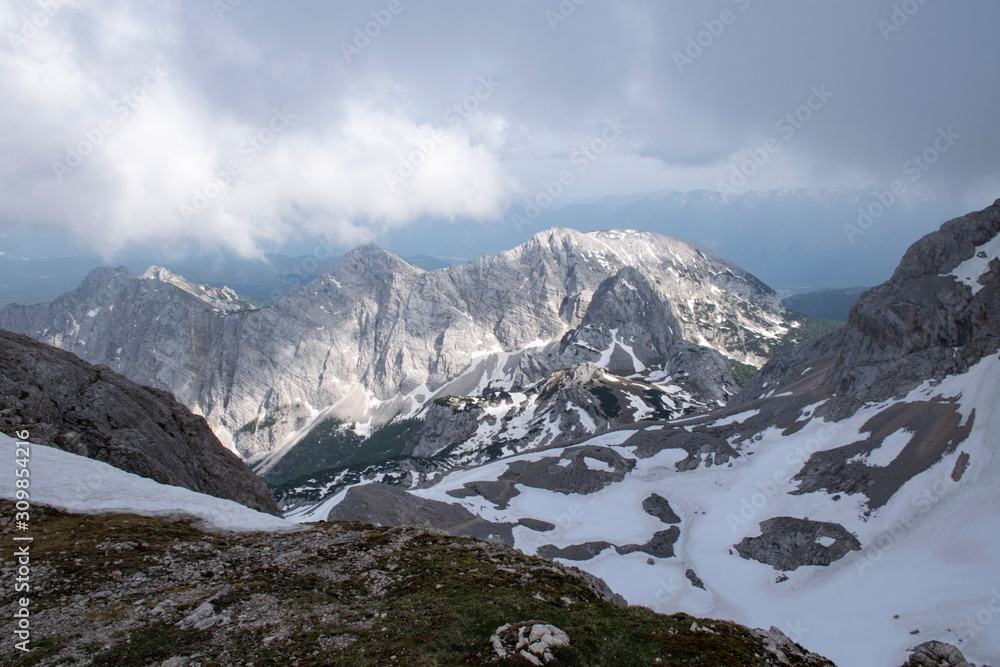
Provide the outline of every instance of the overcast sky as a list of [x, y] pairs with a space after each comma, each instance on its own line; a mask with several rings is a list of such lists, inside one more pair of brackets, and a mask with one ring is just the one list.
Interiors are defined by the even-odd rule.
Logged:
[[917, 190], [983, 207], [1000, 195], [1000, 39], [1000, 4], [989, 0], [849, 0], [837, 2], [752, 0], [609, 2], [594, 0], [382, 0], [371, 2], [228, 0], [163, 1], [1, 0], [0, 7], [0, 234], [27, 227], [66, 231], [106, 254], [138, 245], [198, 243], [252, 254], [290, 237], [322, 235], [346, 247], [430, 217], [492, 221], [537, 201], [555, 207], [580, 199], [665, 189], [767, 189], [828, 186], [889, 188], [895, 179]]

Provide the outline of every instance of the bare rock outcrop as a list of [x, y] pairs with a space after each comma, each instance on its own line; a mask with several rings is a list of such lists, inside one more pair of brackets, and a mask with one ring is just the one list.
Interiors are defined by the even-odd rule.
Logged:
[[912, 655], [902, 667], [976, 667], [970, 663], [966, 661], [961, 651], [953, 645], [938, 641], [929, 641], [921, 644], [914, 649]]
[[787, 517], [777, 517], [760, 522], [761, 535], [753, 538], [748, 537], [735, 546], [741, 557], [772, 565], [776, 570], [791, 571], [805, 565], [816, 565], [825, 566], [843, 557], [852, 550], [861, 550], [861, 545], [857, 538], [839, 524]]
[[266, 487], [237, 455], [223, 447], [202, 417], [193, 414], [166, 391], [138, 385], [107, 368], [92, 365], [67, 352], [37, 342], [24, 336], [0, 330], [0, 430], [12, 436], [18, 431], [28, 430], [31, 442], [48, 445], [108, 463], [123, 470], [155, 480], [242, 503], [254, 509], [281, 516], [275, 501]]
[[[925, 235], [908, 249], [890, 280], [862, 294], [851, 309], [846, 327], [799, 345], [792, 353], [770, 361], [729, 403], [733, 405], [748, 403], [770, 392], [780, 393], [820, 359], [833, 358], [833, 363], [821, 382], [834, 397], [819, 414], [838, 420], [854, 413], [861, 405], [904, 395], [922, 382], [964, 372], [982, 358], [1000, 349], [1000, 323], [995, 314], [1000, 311], [1000, 264], [994, 239], [1000, 231], [1000, 199], [988, 208], [945, 222], [938, 231]], [[973, 276], [957, 276], [958, 269], [968, 263], [975, 264]]]

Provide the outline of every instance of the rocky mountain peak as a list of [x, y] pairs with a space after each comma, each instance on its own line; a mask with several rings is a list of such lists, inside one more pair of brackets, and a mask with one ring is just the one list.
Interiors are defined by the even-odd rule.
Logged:
[[86, 293], [94, 293], [125, 282], [136, 277], [134, 273], [124, 265], [115, 268], [109, 267], [99, 267], [91, 270], [82, 282], [78, 289]]
[[[491, 354], [489, 378], [528, 386], [558, 369], [589, 361], [626, 376], [655, 372], [662, 379], [673, 375], [695, 405], [724, 400], [734, 389], [724, 357], [761, 364], [769, 346], [790, 330], [786, 314], [775, 294], [737, 267], [697, 246], [649, 233], [620, 230], [586, 233], [557, 228], [536, 234], [531, 241], [513, 250], [427, 273], [372, 243], [352, 250], [325, 275], [284, 295], [268, 308], [228, 314], [225, 297], [155, 266], [143, 278], [103, 269], [90, 278], [117, 276], [113, 287], [76, 289], [54, 304], [0, 309], [0, 325], [72, 351], [92, 363], [105, 364], [135, 381], [173, 391], [182, 402], [206, 416], [221, 440], [247, 456], [269, 452], [311, 422], [315, 412], [330, 408], [340, 419], [381, 424], [398, 414], [411, 414], [446, 385], [465, 375], [459, 395], [483, 391], [476, 362]], [[697, 350], [699, 346], [711, 348], [708, 358]]]
[[944, 223], [939, 230], [926, 235], [909, 247], [893, 275], [892, 280], [947, 274], [956, 269], [960, 263], [972, 259], [978, 247], [993, 239], [1000, 230], [1000, 198], [992, 205], [981, 211], [968, 214]]
[[231, 289], [225, 286], [219, 288], [192, 282], [162, 267], [151, 265], [139, 279], [154, 281], [174, 286], [222, 311], [234, 311], [253, 307], [241, 301], [240, 297]]
[[586, 384], [595, 378], [604, 374], [605, 370], [596, 364], [588, 362], [577, 364], [566, 370], [566, 378], [567, 380], [576, 384]]
[[423, 269], [413, 266], [395, 254], [373, 243], [367, 243], [351, 250], [339, 262], [334, 269], [346, 270], [368, 274], [385, 274], [402, 272], [417, 274], [424, 273]]

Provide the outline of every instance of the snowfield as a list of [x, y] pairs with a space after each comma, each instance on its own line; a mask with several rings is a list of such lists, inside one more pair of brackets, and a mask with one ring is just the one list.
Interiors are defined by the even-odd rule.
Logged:
[[[461, 505], [490, 521], [515, 523], [526, 517], [553, 523], [554, 530], [538, 531], [514, 526], [515, 547], [532, 555], [544, 544], [562, 548], [582, 543], [643, 544], [668, 527], [642, 509], [643, 500], [657, 492], [682, 519], [674, 558], [653, 558], [640, 551], [620, 555], [610, 546], [588, 560], [560, 560], [598, 575], [629, 601], [665, 613], [683, 612], [735, 621], [753, 627], [777, 626], [796, 642], [847, 667], [894, 667], [907, 661], [907, 649], [934, 638], [959, 646], [970, 663], [1000, 664], [1000, 458], [995, 435], [1000, 432], [997, 398], [1000, 394], [1000, 362], [995, 355], [982, 360], [967, 373], [917, 387], [904, 399], [865, 406], [850, 418], [835, 424], [811, 417], [817, 405], [808, 406], [799, 418], [811, 421], [789, 437], [772, 428], [729, 464], [678, 472], [674, 465], [687, 454], [671, 448], [645, 459], [634, 457], [633, 448], [622, 445], [634, 431], [615, 431], [582, 444], [608, 447], [637, 462], [625, 479], [590, 494], [568, 494], [517, 484], [518, 493], [503, 510], [478, 494], [459, 499], [447, 494], [468, 482], [498, 479], [511, 463], [562, 455], [559, 448], [503, 459], [476, 469], [452, 472], [431, 488], [413, 491], [415, 495]], [[792, 480], [810, 454], [865, 439], [861, 429], [869, 419], [894, 402], [924, 401], [936, 397], [957, 398], [964, 424], [975, 414], [972, 433], [950, 454], [909, 481], [869, 517], [864, 495], [842, 495], [836, 501], [826, 492], [791, 495], [799, 483]], [[863, 546], [828, 566], [802, 566], [784, 573], [758, 561], [742, 559], [733, 547], [747, 537], [757, 537], [763, 520], [785, 516], [837, 523], [855, 535]], [[870, 465], [885, 466], [899, 453], [911, 434], [901, 430], [866, 457]], [[955, 482], [956, 462], [966, 454], [969, 466]], [[705, 589], [694, 586], [685, 573], [691, 569], [704, 583]], [[749, 415], [741, 412], [729, 421], [744, 421]], [[829, 537], [816, 540], [828, 546]]]
[[[211, 531], [254, 532], [288, 532], [302, 530], [302, 525], [251, 509], [236, 502], [157, 482], [116, 468], [105, 463], [46, 446], [30, 444], [27, 468], [30, 472], [29, 503], [50, 506], [69, 512], [92, 514], [126, 513], [155, 517], [183, 516], [196, 518], [195, 527]], [[0, 477], [0, 497], [15, 500], [15, 470], [22, 467], [16, 464], [16, 441], [0, 432], [0, 454], [5, 472]]]

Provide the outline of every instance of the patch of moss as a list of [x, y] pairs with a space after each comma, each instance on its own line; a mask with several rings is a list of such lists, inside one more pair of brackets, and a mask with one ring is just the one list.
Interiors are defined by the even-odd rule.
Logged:
[[[30, 642], [30, 650], [26, 653], [19, 651], [20, 656], [7, 664], [11, 667], [29, 667], [41, 664], [58, 664], [75, 663], [75, 661], [66, 659], [50, 662], [52, 658], [60, 653], [65, 647], [65, 641], [50, 637]], [[6, 636], [4, 641], [11, 641]], [[79, 635], [73, 635], [70, 639]]]

